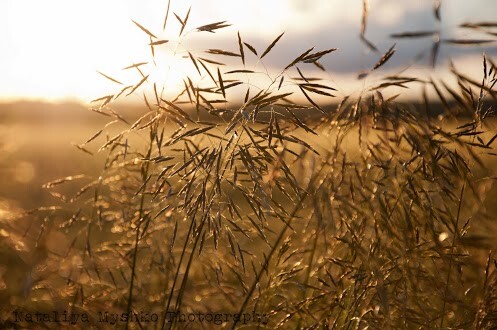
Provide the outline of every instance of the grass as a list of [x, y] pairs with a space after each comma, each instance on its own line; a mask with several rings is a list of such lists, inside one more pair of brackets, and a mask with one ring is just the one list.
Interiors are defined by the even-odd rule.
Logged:
[[[144, 25], [133, 22], [147, 35], [153, 56], [158, 56], [158, 46], [191, 63], [201, 78], [185, 77], [183, 91], [171, 97], [163, 92], [167, 87], [148, 80], [154, 64], [133, 65], [139, 78], [125, 88], [117, 78], [101, 73], [119, 86], [117, 92], [97, 99], [93, 112], [109, 122], [75, 146], [84, 154], [105, 155], [100, 173], [82, 176], [72, 175], [50, 182], [44, 186], [59, 202], [17, 215], [15, 221], [2, 221], [0, 234], [7, 267], [2, 267], [2, 322], [5, 327], [26, 327], [34, 325], [26, 315], [33, 313], [37, 325], [55, 328], [61, 325], [130, 328], [294, 328], [373, 329], [466, 328], [490, 329], [496, 326], [495, 259], [490, 250], [495, 247], [493, 215], [494, 145], [493, 108], [497, 68], [490, 57], [483, 56], [481, 83], [452, 68], [459, 85], [457, 91], [443, 82], [403, 76], [386, 76], [376, 88], [364, 92], [358, 97], [340, 97], [340, 103], [332, 108], [319, 105], [339, 94], [334, 86], [307, 76], [302, 68], [311, 65], [324, 69], [319, 59], [333, 55], [335, 48], [304, 50], [274, 76], [264, 71], [270, 82], [261, 88], [252, 84], [249, 74], [285, 39], [282, 33], [264, 48], [257, 50], [237, 33], [234, 50], [210, 49], [205, 52], [185, 50]], [[433, 90], [444, 108], [438, 117], [431, 114], [429, 98], [419, 108], [385, 97], [384, 89], [420, 83]], [[189, 30], [187, 14], [169, 13], [169, 3], [164, 28], [175, 16], [181, 42], [193, 33], [215, 32], [230, 25], [218, 21]], [[145, 101], [143, 113], [132, 119], [112, 106], [117, 99], [139, 92]], [[360, 79], [379, 71], [396, 52], [393, 45]], [[361, 37], [371, 47], [376, 47], [366, 39], [367, 5], [365, 1]], [[223, 59], [239, 61], [236, 70], [225, 71]], [[425, 37], [425, 33], [400, 33], [396, 37]], [[482, 40], [447, 40], [456, 44], [472, 44]], [[237, 104], [231, 94], [242, 93], [244, 101]], [[433, 10], [440, 20], [440, 3]]]

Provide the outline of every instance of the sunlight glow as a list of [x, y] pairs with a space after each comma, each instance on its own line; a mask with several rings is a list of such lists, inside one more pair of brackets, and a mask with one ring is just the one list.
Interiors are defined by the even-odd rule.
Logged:
[[[310, 6], [307, 0], [285, 0], [240, 2], [227, 0], [208, 0], [171, 1], [171, 8], [165, 33], [162, 29], [167, 5], [167, 0], [73, 0], [1, 0], [0, 5], [0, 43], [2, 47], [2, 60], [0, 64], [0, 100], [38, 99], [58, 101], [65, 99], [86, 102], [110, 93], [117, 92], [124, 86], [136, 84], [142, 77], [137, 70], [121, 70], [134, 63], [148, 62], [146, 74], [151, 74], [145, 86], [155, 84], [172, 93], [180, 89], [186, 75], [198, 80], [198, 74], [187, 56], [185, 49], [197, 52], [213, 47], [209, 32], [195, 33], [196, 27], [225, 20], [232, 26], [217, 32], [213, 40], [214, 46], [236, 48], [236, 34], [238, 30], [246, 40], [253, 41], [258, 48], [265, 47], [280, 33], [285, 32], [284, 43], [278, 44], [280, 54], [292, 56], [306, 49], [308, 43], [318, 47], [343, 47], [334, 58], [344, 55], [339, 62], [334, 62], [335, 68], [339, 69], [344, 66], [357, 68], [357, 72], [333, 72], [332, 67], [328, 76], [338, 87], [357, 86], [363, 84], [356, 79], [358, 71], [374, 62], [380, 55], [371, 52], [359, 41], [362, 1], [347, 2], [339, 0], [314, 0]], [[384, 27], [396, 28], [410, 15], [419, 15], [413, 23], [420, 24], [428, 18], [431, 23], [431, 0], [401, 3], [395, 0], [370, 0], [370, 14], [368, 18], [368, 34], [381, 49], [388, 49], [393, 41], [386, 34], [379, 39], [377, 29]], [[453, 5], [444, 7], [445, 21], [453, 25], [459, 19], [471, 19], [476, 10], [461, 0], [454, 0]], [[134, 24], [132, 19], [140, 23], [162, 39], [169, 39], [169, 43], [156, 47], [155, 64], [148, 45], [149, 37]], [[178, 36], [180, 25], [174, 13], [183, 18], [191, 6], [191, 11], [185, 34], [191, 41], [184, 46]], [[257, 64], [260, 70], [272, 65], [278, 67], [283, 58], [265, 58], [262, 65]], [[119, 85], [99, 75], [97, 70], [124, 83]], [[477, 16], [484, 20], [492, 10]], [[399, 42], [399, 47], [409, 48], [407, 43]], [[353, 60], [362, 61], [356, 66]], [[316, 70], [308, 74], [320, 73]], [[482, 0], [489, 6], [488, 0]]]
[[[161, 32], [167, 2], [154, 0], [138, 1], [106, 0], [71, 1], [57, 0], [38, 1], [30, 0], [17, 1], [7, 0], [0, 3], [2, 31], [0, 35], [0, 41], [4, 46], [0, 70], [2, 74], [0, 78], [0, 99], [34, 98], [51, 100], [72, 99], [87, 101], [100, 96], [115, 85], [99, 75], [95, 71], [123, 74], [121, 69], [133, 63], [151, 60], [147, 36], [132, 23], [132, 18], [156, 33]], [[303, 32], [317, 27], [308, 23], [311, 16], [315, 22], [330, 20], [329, 13], [334, 13], [329, 2], [320, 0], [318, 6], [306, 6], [304, 1], [253, 1], [241, 10], [240, 3], [226, 0], [207, 1], [172, 1], [167, 30], [177, 29], [178, 23], [172, 11], [183, 17], [191, 4], [192, 8], [189, 24], [190, 28], [222, 20], [228, 20], [247, 35], [252, 35], [269, 40], [282, 31], [291, 30]], [[168, 65], [172, 69], [155, 73], [156, 80], [164, 79], [177, 88], [185, 74], [190, 74], [193, 66], [165, 55], [160, 61], [158, 69]], [[164, 76], [169, 72], [169, 77]]]

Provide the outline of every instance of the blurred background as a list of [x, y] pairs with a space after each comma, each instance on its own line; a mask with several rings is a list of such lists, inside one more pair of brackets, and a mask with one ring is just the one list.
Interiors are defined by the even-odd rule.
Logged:
[[[437, 31], [441, 39], [491, 38], [488, 34], [475, 35], [475, 29], [459, 28], [462, 23], [491, 22], [495, 20], [497, 2], [490, 0], [463, 1], [453, 0], [440, 3], [440, 21], [434, 16], [434, 0], [407, 1], [381, 0], [366, 1], [368, 12], [365, 36], [379, 51], [374, 51], [360, 40], [363, 1], [317, 0], [311, 3], [301, 0], [250, 1], [250, 5], [226, 0], [193, 1], [171, 1], [171, 13], [165, 33], [162, 28], [168, 0], [109, 0], [105, 1], [21, 0], [5, 0], [0, 3], [0, 42], [2, 46], [2, 60], [0, 64], [0, 101], [5, 102], [30, 100], [87, 102], [101, 95], [114, 85], [98, 75], [96, 70], [125, 79], [123, 68], [135, 62], [149, 61], [151, 57], [148, 36], [135, 26], [131, 20], [140, 23], [160, 39], [164, 35], [171, 42], [160, 49], [177, 47], [179, 24], [173, 13], [183, 19], [191, 6], [186, 30], [194, 30], [197, 26], [225, 20], [232, 26], [217, 31], [215, 37], [208, 32], [190, 35], [187, 39], [188, 49], [204, 50], [208, 48], [237, 49], [236, 32], [258, 49], [266, 46], [280, 33], [285, 32], [285, 36], [264, 62], [264, 66], [279, 68], [285, 62], [311, 47], [340, 49], [321, 63], [329, 72], [329, 78], [334, 80], [345, 93], [358, 88], [357, 73], [370, 67], [396, 41], [397, 53], [388, 64], [388, 69], [399, 70], [415, 64], [418, 70], [427, 69], [427, 74], [432, 74], [429, 54], [435, 37], [393, 40], [392, 34], [410, 31]], [[476, 57], [481, 57], [481, 52], [496, 53], [495, 43], [491, 43], [481, 47], [463, 47], [456, 45], [444, 45], [440, 47], [436, 72], [443, 72], [449, 58], [471, 70], [470, 66], [480, 65], [480, 61], [471, 61]], [[166, 77], [156, 77], [168, 79], [172, 88], [181, 83], [181, 76], [193, 72], [191, 65], [179, 65]]]
[[[238, 2], [225, 0], [171, 1], [168, 19], [164, 30], [164, 21], [168, 0], [146, 0], [67, 1], [61, 0], [2, 0], [0, 4], [0, 41], [1, 47], [0, 77], [0, 218], [9, 216], [9, 210], [31, 208], [51, 201], [51, 197], [40, 188], [43, 183], [60, 177], [87, 172], [98, 173], [104, 158], [77, 149], [74, 145], [85, 141], [105, 123], [99, 115], [89, 111], [91, 100], [113, 93], [123, 87], [104, 77], [102, 73], [127, 85], [136, 83], [139, 76], [136, 70], [122, 70], [136, 63], [144, 63], [151, 75], [146, 85], [159, 84], [172, 95], [182, 89], [184, 76], [201, 79], [187, 56], [187, 50], [200, 56], [203, 50], [212, 48], [238, 52], [237, 32], [261, 53], [280, 33], [285, 33], [277, 45], [263, 61], [252, 60], [246, 67], [269, 73], [277, 72], [310, 47], [320, 50], [339, 48], [320, 62], [327, 72], [311, 64], [305, 68], [308, 76], [318, 76], [337, 89], [337, 101], [347, 95], [364, 91], [379, 82], [374, 74], [358, 80], [360, 73], [371, 68], [395, 42], [396, 53], [381, 69], [381, 73], [449, 80], [450, 62], [467, 75], [481, 80], [483, 51], [492, 59], [497, 53], [495, 14], [497, 10], [497, 2], [493, 0], [407, 1], [388, 0], [352, 1], [326, 0], [286, 0]], [[125, 108], [131, 113], [140, 107], [143, 99], [140, 90], [119, 102], [117, 106]], [[155, 63], [149, 45], [150, 39], [132, 20], [136, 21], [160, 39], [168, 39], [168, 43], [155, 48]], [[198, 26], [226, 20], [230, 26], [212, 33], [195, 31]], [[421, 98], [420, 90], [413, 86], [402, 94], [402, 99], [415, 101]], [[180, 26], [178, 18], [184, 19], [191, 7], [183, 38], [178, 37]], [[264, 84], [264, 78], [254, 77], [253, 84]], [[486, 23], [477, 28], [470, 24]], [[225, 71], [235, 68], [228, 65]]]

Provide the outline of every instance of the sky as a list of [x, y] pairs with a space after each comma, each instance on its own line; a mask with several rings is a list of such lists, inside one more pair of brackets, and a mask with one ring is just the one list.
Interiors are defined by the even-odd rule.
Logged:
[[[126, 66], [140, 62], [152, 62], [148, 36], [132, 20], [137, 22], [161, 39], [170, 40], [167, 44], [156, 46], [156, 65], [146, 68], [150, 74], [149, 83], [158, 82], [167, 90], [177, 91], [186, 75], [200, 79], [190, 60], [184, 57], [187, 49], [197, 56], [205, 56], [204, 49], [217, 48], [238, 52], [237, 32], [260, 52], [280, 33], [285, 33], [272, 52], [260, 62], [254, 60], [249, 68], [275, 73], [298, 55], [314, 45], [316, 50], [339, 48], [321, 62], [327, 70], [325, 75], [311, 64], [306, 70], [323, 78], [345, 95], [375, 82], [373, 77], [358, 81], [358, 72], [370, 68], [395, 41], [397, 54], [382, 68], [383, 72], [407, 72], [420, 75], [446, 75], [449, 58], [470, 74], [477, 75], [481, 70], [481, 52], [497, 59], [496, 43], [473, 47], [442, 45], [435, 71], [429, 65], [429, 52], [433, 42], [431, 38], [400, 40], [391, 39], [389, 34], [407, 31], [440, 30], [442, 38], [471, 38], [476, 34], [472, 30], [457, 28], [463, 22], [496, 21], [497, 0], [447, 0], [442, 2], [440, 22], [433, 15], [433, 0], [370, 0], [366, 37], [377, 46], [379, 52], [372, 51], [359, 39], [363, 0], [264, 0], [239, 1], [227, 0], [172, 0], [166, 30], [162, 29], [168, 0], [1, 0], [0, 5], [0, 102], [30, 99], [54, 101], [71, 100], [86, 102], [123, 88], [98, 73], [103, 73], [127, 84], [133, 84], [141, 80], [136, 70], [121, 70]], [[219, 21], [226, 21], [232, 25], [214, 34], [207, 32], [196, 32], [194, 28]], [[183, 19], [191, 6], [191, 10], [185, 31], [186, 36], [178, 38], [180, 25], [173, 12]], [[140, 98], [138, 92], [131, 100]]]

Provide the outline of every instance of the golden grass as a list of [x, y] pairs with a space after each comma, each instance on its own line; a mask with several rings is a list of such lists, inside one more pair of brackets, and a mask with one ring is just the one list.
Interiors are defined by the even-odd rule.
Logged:
[[[69, 175], [44, 185], [61, 202], [22, 213], [16, 221], [1, 222], [2, 249], [8, 267], [1, 268], [2, 319], [6, 327], [32, 326], [25, 313], [46, 313], [47, 320], [37, 322], [51, 328], [63, 325], [102, 327], [116, 324], [120, 328], [240, 328], [244, 327], [361, 329], [470, 328], [489, 329], [495, 326], [495, 262], [490, 252], [496, 241], [491, 237], [494, 189], [493, 146], [496, 135], [491, 123], [494, 111], [485, 100], [494, 98], [497, 68], [489, 57], [483, 57], [483, 79], [481, 84], [452, 69], [460, 84], [457, 92], [442, 82], [398, 75], [385, 77], [382, 83], [356, 98], [346, 96], [332, 109], [319, 105], [315, 95], [333, 98], [336, 88], [306, 76], [302, 70], [306, 63], [325, 69], [318, 61], [337, 49], [306, 50], [282, 68], [266, 87], [255, 91], [246, 74], [284, 40], [282, 32], [261, 52], [236, 33], [237, 52], [213, 48], [206, 51], [212, 59], [197, 51], [184, 51], [184, 55], [208, 82], [200, 87], [185, 76], [184, 90], [173, 98], [164, 97], [162, 86], [148, 83], [150, 65], [140, 64], [131, 66], [139, 75], [136, 82], [96, 100], [95, 114], [109, 121], [102, 130], [88, 134], [75, 146], [86, 154], [104, 155], [102, 170], [89, 176]], [[391, 86], [406, 86], [416, 83], [435, 90], [444, 108], [438, 119], [429, 112], [430, 100], [418, 109], [384, 97], [382, 91]], [[145, 113], [131, 120], [112, 105], [116, 99], [141, 92], [148, 84], [153, 96], [143, 93]], [[187, 31], [189, 11], [183, 16], [175, 14], [183, 39], [190, 33], [214, 32], [230, 25], [219, 21]], [[146, 47], [169, 47], [168, 39], [134, 22], [151, 39]], [[209, 315], [211, 319], [191, 321], [170, 317], [176, 312]], [[231, 87], [244, 89], [245, 99], [238, 105], [230, 99]], [[370, 70], [379, 70], [395, 53], [393, 45]], [[71, 313], [79, 320], [53, 321], [52, 311]], [[226, 57], [239, 59], [239, 67], [227, 71], [220, 60]], [[365, 40], [368, 4], [365, 0], [361, 36]], [[399, 37], [425, 37], [425, 32], [395, 35]], [[294, 102], [295, 93], [301, 93], [308, 102]], [[440, 19], [440, 2], [435, 2], [435, 16]], [[104, 77], [122, 86], [120, 80], [102, 73]], [[169, 2], [164, 27], [171, 8]]]

